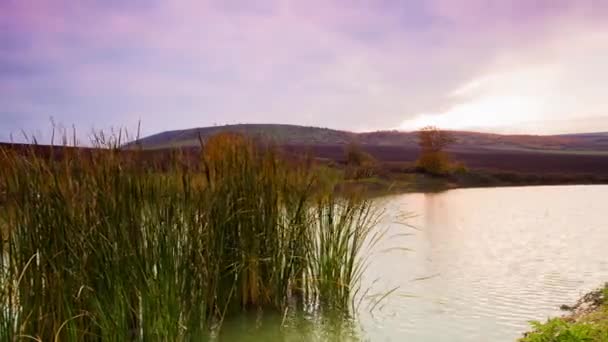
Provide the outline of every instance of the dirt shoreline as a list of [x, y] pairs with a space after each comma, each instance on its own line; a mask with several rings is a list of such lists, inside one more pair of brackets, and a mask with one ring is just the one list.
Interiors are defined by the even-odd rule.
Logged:
[[608, 288], [608, 283], [606, 283], [603, 288], [596, 289], [586, 294], [579, 299], [574, 305], [570, 306], [565, 304], [559, 307], [561, 310], [569, 312], [562, 318], [576, 322], [580, 321], [583, 317], [587, 315], [600, 309], [605, 302], [606, 288]]
[[571, 341], [575, 342], [580, 341], [608, 341], [608, 282], [602, 287], [587, 293], [577, 300], [574, 305], [563, 305], [559, 308], [566, 312], [564, 315], [552, 318], [543, 323], [537, 322], [532, 322], [533, 329], [525, 333], [520, 340], [522, 342], [532, 342], [541, 341], [546, 342]]

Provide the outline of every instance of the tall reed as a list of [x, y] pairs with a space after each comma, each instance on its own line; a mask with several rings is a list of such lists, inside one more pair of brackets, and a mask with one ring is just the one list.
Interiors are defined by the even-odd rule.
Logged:
[[226, 315], [237, 315], [244, 310], [284, 310], [295, 302], [310, 310], [338, 310], [348, 315], [364, 264], [362, 248], [370, 238], [376, 215], [369, 202], [352, 198], [340, 198], [320, 190], [309, 162], [286, 162], [274, 147], [231, 134], [222, 134], [205, 142], [200, 156], [195, 159], [175, 153], [161, 165], [142, 167], [143, 152], [120, 150], [118, 142], [98, 134], [96, 142], [107, 147], [93, 150], [61, 149], [61, 155], [40, 155], [34, 148], [26, 154], [7, 147], [0, 151], [0, 339], [9, 341], [27, 337], [42, 340], [78, 341], [83, 340], [199, 340], [209, 338], [209, 332], [218, 328]]

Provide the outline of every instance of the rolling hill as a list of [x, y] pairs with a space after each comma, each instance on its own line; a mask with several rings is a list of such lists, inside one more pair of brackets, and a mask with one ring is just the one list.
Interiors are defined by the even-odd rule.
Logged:
[[[324, 128], [277, 124], [241, 124], [168, 131], [143, 138], [129, 146], [139, 145], [145, 149], [160, 149], [182, 147], [199, 147], [199, 137], [204, 140], [215, 134], [222, 132], [235, 132], [254, 137], [260, 137], [271, 140], [280, 145], [293, 146], [342, 146], [352, 142], [365, 146], [388, 147], [398, 147], [408, 149], [417, 149], [417, 138], [415, 132], [390, 131], [382, 131], [363, 133], [357, 133]], [[449, 149], [456, 152], [476, 151], [481, 152], [526, 152], [568, 154], [608, 155], [608, 133], [599, 133], [577, 134], [542, 136], [534, 135], [506, 135], [460, 131], [452, 131], [456, 143]]]

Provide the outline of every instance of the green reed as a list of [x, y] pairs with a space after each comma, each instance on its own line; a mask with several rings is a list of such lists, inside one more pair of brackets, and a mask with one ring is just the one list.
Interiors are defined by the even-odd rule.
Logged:
[[276, 149], [236, 135], [224, 134], [205, 142], [200, 156], [193, 158], [175, 153], [161, 164], [142, 167], [143, 151], [121, 151], [119, 142], [98, 134], [96, 142], [106, 148], [93, 150], [61, 149], [61, 155], [41, 155], [33, 148], [28, 153], [5, 147], [0, 155], [0, 340], [34, 339], [44, 341], [123, 340], [197, 340], [210, 338], [210, 332], [220, 328], [223, 317], [260, 309], [284, 312], [290, 305], [312, 311], [338, 311], [349, 316], [365, 262], [362, 250], [373, 239], [372, 232], [377, 216], [369, 202], [352, 198], [339, 198], [318, 186], [314, 170], [309, 162], [285, 161]]

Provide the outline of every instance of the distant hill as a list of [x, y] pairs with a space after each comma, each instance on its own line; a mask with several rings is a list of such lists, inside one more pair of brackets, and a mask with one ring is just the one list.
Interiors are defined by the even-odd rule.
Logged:
[[[241, 124], [198, 128], [164, 132], [140, 139], [129, 146], [139, 145], [145, 149], [158, 149], [199, 146], [199, 136], [204, 140], [215, 134], [222, 132], [234, 132], [253, 137], [259, 137], [271, 140], [280, 145], [307, 146], [340, 146], [355, 142], [361, 145], [373, 146], [396, 147], [411, 149], [417, 148], [417, 138], [415, 132], [390, 131], [382, 131], [363, 133], [357, 133], [324, 128], [277, 124]], [[543, 136], [533, 135], [506, 135], [459, 131], [453, 131], [456, 142], [450, 149], [454, 151], [498, 152], [498, 151], [555, 153], [562, 154], [579, 154], [608, 155], [608, 133], [597, 133], [575, 134]]]
[[139, 140], [139, 142], [145, 149], [154, 149], [180, 147], [190, 147], [200, 145], [199, 137], [206, 139], [215, 134], [222, 132], [234, 132], [239, 133], [253, 137], [260, 137], [271, 140], [279, 144], [286, 144], [337, 145], [347, 143], [355, 138], [357, 134], [349, 132], [334, 130], [323, 128], [276, 124], [240, 124], [236, 125], [231, 125], [207, 127], [163, 132]]

